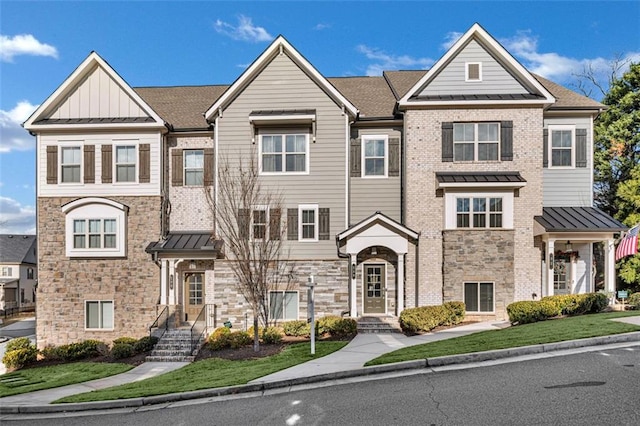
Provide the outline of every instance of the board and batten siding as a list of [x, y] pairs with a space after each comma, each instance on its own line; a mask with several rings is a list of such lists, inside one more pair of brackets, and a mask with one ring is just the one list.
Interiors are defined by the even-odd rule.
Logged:
[[543, 168], [543, 203], [544, 207], [590, 207], [593, 203], [592, 175], [593, 171], [592, 165], [593, 149], [591, 126], [591, 121], [590, 117], [577, 117], [572, 118], [544, 118], [544, 128], [547, 129], [549, 125], [575, 125], [576, 129], [587, 129], [587, 167], [561, 168], [553, 168], [547, 167]]
[[[384, 214], [399, 222], [401, 221], [401, 180], [400, 176], [389, 176], [385, 178], [372, 178], [350, 177], [350, 225], [353, 225], [379, 211]], [[402, 147], [402, 135], [400, 131], [387, 128], [377, 128], [373, 129], [358, 129], [358, 134], [359, 138], [368, 135], [386, 135], [390, 138], [396, 138], [400, 139], [400, 147]], [[403, 157], [400, 149], [399, 157], [400, 165]]]
[[242, 155], [245, 166], [250, 155], [258, 156], [260, 140], [257, 136], [253, 145], [249, 117], [252, 111], [271, 110], [316, 109], [316, 142], [309, 141], [309, 174], [299, 175], [260, 176], [264, 188], [283, 195], [282, 225], [286, 231], [286, 210], [302, 204], [316, 204], [321, 208], [330, 208], [330, 239], [313, 242], [286, 241], [285, 252], [293, 259], [336, 259], [335, 235], [345, 229], [345, 183], [346, 133], [347, 123], [340, 107], [285, 54], [276, 56], [254, 80], [239, 94], [223, 112], [222, 118], [218, 119], [218, 138], [219, 162], [226, 157], [233, 163]]
[[[148, 132], [144, 133], [117, 133], [67, 134], [38, 135], [37, 171], [37, 197], [83, 197], [90, 196], [101, 197], [139, 195], [144, 196], [161, 195], [161, 143], [162, 137], [160, 133]], [[85, 183], [82, 175], [80, 183], [73, 183], [63, 184], [57, 183], [47, 184], [47, 147], [58, 147], [62, 144], [69, 146], [93, 146], [94, 152], [93, 160], [95, 169], [94, 176], [94, 183]], [[118, 144], [137, 145], [136, 183], [117, 183], [113, 177], [112, 183], [102, 183], [102, 145], [109, 145], [113, 146]], [[140, 162], [139, 147], [143, 144], [149, 144], [149, 182], [139, 182], [140, 174]], [[57, 160], [58, 176], [60, 172], [61, 156], [59, 154]], [[112, 168], [115, 161], [115, 149], [112, 149]], [[82, 155], [82, 162], [86, 161], [86, 157]], [[85, 168], [83, 163], [81, 169]]]
[[[420, 96], [436, 95], [466, 95], [489, 94], [525, 94], [529, 92], [498, 62], [476, 41], [472, 39], [458, 55], [451, 60], [420, 94]], [[467, 62], [482, 63], [481, 71], [482, 81], [465, 82], [465, 66]]]

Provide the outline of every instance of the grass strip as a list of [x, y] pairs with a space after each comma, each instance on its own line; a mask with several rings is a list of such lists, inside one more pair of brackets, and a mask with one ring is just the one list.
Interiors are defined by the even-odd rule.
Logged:
[[367, 362], [365, 366], [384, 364], [436, 357], [518, 347], [609, 335], [629, 332], [640, 331], [640, 326], [609, 320], [629, 316], [638, 316], [638, 312], [611, 312], [563, 318], [510, 327], [503, 329], [486, 331], [450, 339], [433, 342], [400, 349], [386, 354]]
[[315, 356], [310, 355], [310, 343], [301, 343], [288, 346], [281, 353], [268, 357], [250, 360], [229, 360], [214, 358], [198, 361], [179, 369], [162, 375], [137, 382], [110, 388], [69, 396], [53, 402], [56, 403], [70, 403], [124, 399], [198, 390], [203, 389], [245, 384], [252, 380], [329, 354], [344, 347], [348, 342], [341, 341], [316, 342], [316, 352]]
[[23, 369], [6, 374], [0, 376], [0, 397], [3, 397], [52, 388], [99, 379], [117, 374], [123, 373], [133, 368], [131, 365], [116, 363], [75, 362], [73, 363]]

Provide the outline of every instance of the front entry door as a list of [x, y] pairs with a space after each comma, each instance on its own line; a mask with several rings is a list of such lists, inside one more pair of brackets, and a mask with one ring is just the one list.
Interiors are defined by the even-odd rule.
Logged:
[[570, 294], [570, 289], [571, 284], [570, 269], [571, 262], [569, 256], [557, 255], [554, 261], [554, 295]]
[[385, 264], [364, 264], [364, 289], [363, 293], [364, 297], [364, 314], [385, 313], [385, 275]]
[[185, 273], [184, 280], [184, 307], [185, 321], [194, 321], [202, 310], [204, 303], [204, 273], [200, 272], [190, 273]]

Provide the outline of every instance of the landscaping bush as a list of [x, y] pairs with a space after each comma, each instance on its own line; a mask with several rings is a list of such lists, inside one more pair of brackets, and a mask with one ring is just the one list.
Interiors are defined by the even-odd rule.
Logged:
[[134, 338], [130, 337], [121, 337], [114, 340], [113, 341], [113, 345], [123, 343], [127, 344], [132, 345], [132, 346], [136, 344], [138, 340]]
[[253, 342], [253, 336], [248, 333], [244, 331], [236, 331], [229, 334], [229, 339], [231, 349], [237, 349], [242, 347], [251, 345]]
[[262, 339], [265, 344], [276, 344], [282, 342], [282, 332], [279, 328], [275, 327], [266, 327], [262, 333]]
[[29, 338], [25, 337], [18, 337], [20, 338], [15, 338], [9, 341], [6, 346], [5, 348], [5, 352], [10, 352], [19, 349], [28, 349], [32, 347], [33, 346]]
[[406, 309], [401, 312], [399, 320], [402, 330], [406, 333], [412, 333], [427, 332], [438, 326], [446, 323], [450, 317], [450, 311], [442, 305], [436, 306], [426, 306]]
[[45, 358], [54, 359], [59, 359], [65, 361], [72, 361], [94, 357], [108, 353], [107, 347], [104, 343], [97, 340], [85, 340], [85, 341], [63, 345], [56, 347], [49, 347], [42, 351]]
[[[113, 343], [110, 354], [113, 358], [118, 359], [127, 358], [135, 355], [134, 345], [124, 342]], [[137, 342], [134, 338], [133, 341]]]
[[326, 334], [330, 334], [335, 327], [336, 323], [341, 320], [341, 317], [335, 316], [326, 316], [320, 318], [316, 320], [315, 329], [317, 336], [322, 336]]
[[557, 306], [551, 301], [547, 301], [542, 304], [537, 301], [520, 301], [512, 303], [507, 306], [507, 311], [509, 318], [511, 324], [525, 324], [540, 321], [546, 318], [543, 312], [546, 306], [549, 312], [557, 312]]
[[605, 309], [608, 305], [608, 298], [606, 294], [598, 292], [599, 293], [588, 293], [587, 296], [592, 299], [592, 307], [590, 313], [596, 313], [600, 312]]
[[145, 336], [135, 342], [134, 347], [134, 351], [137, 353], [142, 353], [151, 351], [155, 345], [158, 341], [158, 338], [154, 336]]
[[640, 292], [636, 292], [636, 293], [631, 294], [628, 299], [628, 301], [629, 305], [633, 307], [635, 309], [640, 309]]
[[218, 328], [209, 336], [208, 343], [209, 348], [214, 351], [230, 348], [237, 349], [241, 347], [251, 345], [254, 338], [244, 331], [231, 332], [228, 328]]
[[34, 344], [29, 347], [23, 347], [9, 351], [5, 352], [2, 361], [5, 366], [8, 370], [16, 370], [21, 368], [29, 364], [36, 362], [38, 352]]
[[310, 336], [310, 324], [303, 320], [292, 320], [294, 321], [289, 321], [282, 324], [283, 329], [285, 335], [289, 336], [302, 337], [306, 337]]
[[340, 318], [334, 322], [331, 330], [330, 331], [331, 336], [335, 338], [342, 339], [354, 336], [357, 334], [357, 321], [352, 318]]
[[580, 315], [590, 313], [596, 313], [601, 311], [607, 306], [608, 302], [606, 294], [602, 293], [588, 293], [584, 294], [546, 296], [539, 301], [527, 301], [515, 302], [507, 306], [507, 311], [511, 324], [523, 324], [540, 321], [555, 317], [561, 315]]
[[449, 317], [444, 325], [455, 325], [461, 323], [464, 319], [466, 312], [466, 307], [464, 302], [457, 301], [453, 301], [442, 304], [449, 313]]
[[[254, 334], [254, 327], [252, 326], [250, 326], [246, 332], [253, 338]], [[259, 326], [258, 329], [258, 336], [262, 336], [263, 332], [264, 332], [264, 328]]]

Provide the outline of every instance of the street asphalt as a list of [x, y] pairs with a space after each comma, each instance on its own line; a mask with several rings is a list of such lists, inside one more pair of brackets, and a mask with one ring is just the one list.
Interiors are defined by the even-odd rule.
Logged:
[[[471, 334], [481, 331], [506, 327], [506, 322], [480, 322], [417, 336], [408, 337], [401, 334], [359, 334], [344, 348], [329, 355], [255, 380], [246, 385], [219, 388], [142, 398], [97, 402], [66, 404], [49, 404], [58, 399], [66, 396], [114, 386], [144, 379], [168, 372], [187, 364], [155, 362], [145, 363], [125, 373], [89, 382], [7, 397], [0, 399], [0, 414], [7, 415], [23, 413], [47, 413], [80, 411], [143, 406], [192, 399], [256, 392], [361, 376], [365, 376], [419, 369], [432, 369], [457, 364], [473, 363], [529, 355], [543, 355], [551, 352], [592, 346], [631, 342], [640, 342], [640, 332], [630, 333], [500, 350], [449, 356], [368, 367], [363, 367], [364, 363], [381, 355], [404, 347]], [[640, 325], [640, 316], [616, 319], [620, 321]]]

